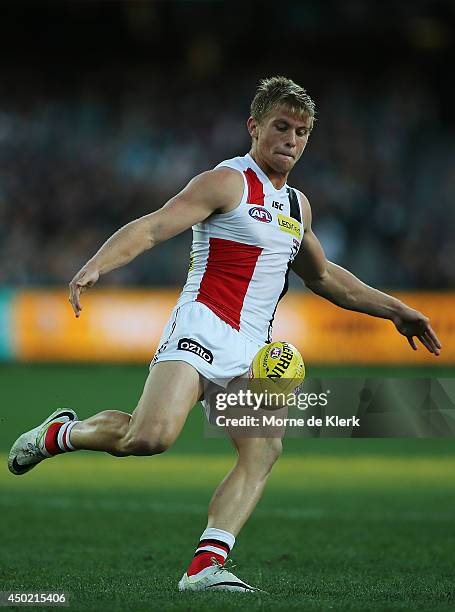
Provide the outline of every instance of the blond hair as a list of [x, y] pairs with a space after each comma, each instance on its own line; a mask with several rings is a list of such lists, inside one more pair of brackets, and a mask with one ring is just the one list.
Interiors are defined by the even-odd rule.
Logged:
[[277, 107], [284, 105], [288, 107], [294, 113], [301, 115], [306, 114], [312, 118], [315, 116], [315, 104], [304, 88], [300, 86], [290, 79], [283, 76], [276, 76], [261, 80], [251, 104], [251, 115], [256, 121], [260, 123], [264, 117]]

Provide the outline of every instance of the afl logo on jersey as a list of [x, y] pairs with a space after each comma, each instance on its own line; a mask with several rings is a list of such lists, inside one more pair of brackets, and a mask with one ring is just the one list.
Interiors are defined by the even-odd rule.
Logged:
[[254, 206], [248, 211], [250, 216], [254, 219], [261, 222], [268, 223], [272, 222], [272, 215], [268, 210], [261, 206]]

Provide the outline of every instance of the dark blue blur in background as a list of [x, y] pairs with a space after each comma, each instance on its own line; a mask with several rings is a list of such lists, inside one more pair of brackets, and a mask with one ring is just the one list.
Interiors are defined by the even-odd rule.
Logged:
[[[455, 3], [447, 1], [381, 2], [360, 0], [263, 3], [209, 2], [2, 2], [0, 28], [0, 284], [19, 287], [65, 285], [79, 268], [120, 225], [160, 207], [194, 175], [250, 148], [245, 122], [259, 78], [282, 73], [307, 88], [317, 105], [317, 123], [303, 157], [288, 181], [306, 193], [313, 207], [314, 227], [330, 259], [346, 267], [371, 284], [392, 288], [448, 288], [454, 286], [455, 152], [455, 88], [453, 74]], [[138, 285], [180, 285], [186, 275], [190, 235], [189, 231], [106, 278], [106, 283]]]

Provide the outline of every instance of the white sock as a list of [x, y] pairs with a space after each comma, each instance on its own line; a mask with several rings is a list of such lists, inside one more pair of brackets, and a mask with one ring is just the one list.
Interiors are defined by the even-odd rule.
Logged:
[[57, 444], [60, 449], [65, 452], [75, 451], [76, 449], [71, 443], [70, 437], [71, 431], [75, 424], [80, 421], [72, 420], [74, 421], [69, 421], [62, 426], [59, 431], [57, 437]]
[[217, 540], [222, 542], [228, 545], [231, 551], [235, 543], [235, 536], [229, 532], [215, 528], [207, 528], [202, 534], [200, 540]]

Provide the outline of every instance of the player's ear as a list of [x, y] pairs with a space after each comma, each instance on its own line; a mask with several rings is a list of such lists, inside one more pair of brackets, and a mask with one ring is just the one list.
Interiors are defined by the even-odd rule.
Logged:
[[247, 128], [250, 135], [253, 139], [257, 138], [258, 129], [258, 125], [256, 120], [251, 116], [250, 116], [247, 121]]

